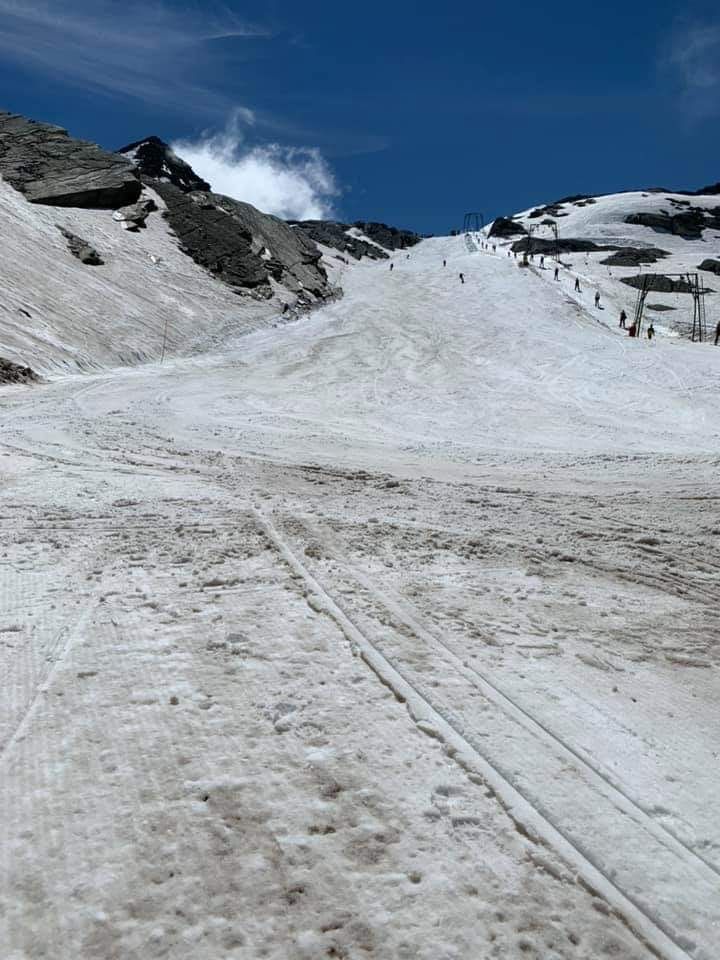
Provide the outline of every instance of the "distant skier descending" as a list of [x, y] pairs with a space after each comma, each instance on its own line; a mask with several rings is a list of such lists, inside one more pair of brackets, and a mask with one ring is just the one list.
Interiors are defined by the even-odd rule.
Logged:
[[391, 272], [394, 270], [394, 263], [391, 262], [390, 266], [389, 268]]
[[647, 330], [647, 335], [649, 340], [652, 340], [655, 335], [655, 329], [653, 323], [651, 322]]
[[596, 291], [594, 300], [595, 302], [595, 307], [598, 308], [600, 307], [600, 302], [601, 296], [599, 291]]
[[557, 281], [559, 280], [559, 267], [556, 266], [554, 272], [554, 280]]
[[459, 276], [461, 283], [462, 284], [466, 283], [465, 282], [464, 274], [461, 272], [459, 275]]
[[581, 289], [579, 277], [575, 277], [575, 284], [574, 288], [575, 292], [581, 292]]
[[624, 309], [622, 309], [620, 314], [619, 323], [619, 327], [622, 329], [626, 329], [626, 325], [627, 315]]

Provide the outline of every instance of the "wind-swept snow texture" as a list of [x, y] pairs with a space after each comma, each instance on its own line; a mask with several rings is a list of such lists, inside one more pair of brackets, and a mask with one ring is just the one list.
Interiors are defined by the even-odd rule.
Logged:
[[[346, 297], [294, 324], [259, 330], [214, 354], [0, 390], [0, 610], [0, 672], [6, 679], [0, 710], [0, 937], [7, 960], [326, 958], [598, 960], [715, 960], [720, 953], [720, 828], [716, 817], [720, 566], [718, 349], [671, 336], [632, 341], [616, 328], [616, 315], [636, 294], [576, 256], [559, 279], [462, 237], [426, 241], [388, 262], [326, 263]], [[573, 293], [576, 272], [599, 283], [605, 312]], [[112, 353], [94, 325], [86, 354], [105, 364]], [[68, 225], [105, 252], [86, 217]], [[59, 334], [80, 339], [81, 324], [68, 321]], [[215, 292], [203, 318], [229, 295]], [[118, 230], [118, 245], [138, 240]]]
[[[261, 305], [226, 288], [183, 253], [159, 211], [149, 214], [145, 230], [126, 232], [108, 211], [33, 206], [0, 178], [0, 212], [5, 240], [0, 248], [0, 356], [47, 374], [130, 364], [161, 358], [167, 325], [166, 353], [185, 355], [207, 349], [270, 321], [278, 312], [278, 299]], [[100, 266], [87, 266], [74, 257], [57, 226], [82, 237], [105, 262]], [[144, 191], [163, 209], [163, 201], [148, 188]]]

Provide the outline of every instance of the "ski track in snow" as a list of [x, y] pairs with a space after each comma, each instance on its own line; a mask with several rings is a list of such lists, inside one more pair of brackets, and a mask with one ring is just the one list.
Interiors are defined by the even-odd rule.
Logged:
[[223, 353], [1, 391], [0, 481], [0, 666], [6, 679], [0, 722], [3, 815], [0, 819], [0, 937], [7, 960], [124, 958], [375, 958], [716, 958], [720, 944], [720, 836], [715, 818], [719, 592], [717, 351], [677, 340], [629, 342], [544, 276], [458, 238], [427, 241], [394, 264], [356, 264], [344, 272], [345, 298], [295, 324], [252, 332]]

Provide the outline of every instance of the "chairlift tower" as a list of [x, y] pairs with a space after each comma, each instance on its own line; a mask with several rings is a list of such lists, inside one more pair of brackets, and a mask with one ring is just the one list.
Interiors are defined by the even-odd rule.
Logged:
[[464, 233], [473, 232], [479, 233], [484, 228], [485, 224], [484, 214], [478, 212], [471, 212], [464, 215], [463, 230]]
[[640, 338], [647, 296], [655, 287], [653, 282], [656, 278], [661, 279], [678, 280], [678, 285], [682, 285], [680, 290], [669, 292], [680, 292], [692, 294], [693, 300], [693, 320], [691, 336], [692, 342], [703, 342], [707, 340], [707, 329], [705, 303], [705, 291], [698, 273], [657, 274], [653, 273], [644, 273], [642, 277], [642, 284], [639, 289], [634, 318], [636, 330], [636, 336]]

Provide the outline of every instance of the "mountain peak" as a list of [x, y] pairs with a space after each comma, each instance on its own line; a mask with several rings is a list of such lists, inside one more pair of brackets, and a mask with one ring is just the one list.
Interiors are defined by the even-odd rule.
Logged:
[[196, 191], [211, 191], [210, 184], [197, 175], [189, 164], [177, 155], [167, 143], [157, 136], [153, 135], [123, 147], [117, 152], [134, 163], [141, 175], [152, 179], [170, 182], [185, 192]]

